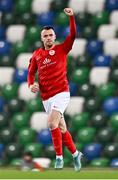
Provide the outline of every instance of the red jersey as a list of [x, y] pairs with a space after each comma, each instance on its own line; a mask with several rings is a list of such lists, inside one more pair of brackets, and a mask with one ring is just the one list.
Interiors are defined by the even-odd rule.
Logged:
[[68, 35], [63, 43], [56, 45], [51, 49], [49, 50], [47, 50], [40, 48], [34, 51], [34, 52], [30, 61], [30, 63], [28, 69], [28, 85], [30, 85], [34, 83], [35, 79], [35, 74], [37, 70], [38, 72], [38, 80], [40, 91], [41, 96], [42, 100], [46, 100], [60, 92], [65, 92], [69, 91], [69, 87], [67, 77], [66, 78], [67, 70], [66, 71], [67, 63], [67, 55], [72, 48], [73, 43], [76, 35], [76, 27], [75, 23], [74, 16], [70, 16], [70, 34]]

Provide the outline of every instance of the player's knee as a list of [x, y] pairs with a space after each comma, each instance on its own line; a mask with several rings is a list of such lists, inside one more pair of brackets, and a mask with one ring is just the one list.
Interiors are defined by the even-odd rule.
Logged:
[[52, 112], [48, 118], [48, 126], [50, 129], [54, 129], [58, 127], [60, 119], [59, 115], [61, 114], [58, 114], [58, 112], [54, 110], [53, 112], [52, 110]]
[[54, 129], [58, 127], [58, 123], [56, 123], [56, 122], [52, 120], [53, 121], [49, 120], [48, 123], [49, 130], [50, 129]]
[[58, 127], [58, 123], [55, 119], [51, 118], [51, 115], [50, 118], [48, 120], [48, 125], [49, 129], [54, 129]]

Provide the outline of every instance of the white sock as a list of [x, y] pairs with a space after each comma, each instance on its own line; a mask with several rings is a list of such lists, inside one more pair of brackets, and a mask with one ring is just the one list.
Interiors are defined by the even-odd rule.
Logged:
[[73, 158], [77, 156], [79, 152], [78, 151], [77, 149], [75, 152], [75, 153], [72, 154]]
[[58, 159], [58, 158], [62, 160], [63, 160], [63, 156], [61, 155], [56, 155], [56, 159]]

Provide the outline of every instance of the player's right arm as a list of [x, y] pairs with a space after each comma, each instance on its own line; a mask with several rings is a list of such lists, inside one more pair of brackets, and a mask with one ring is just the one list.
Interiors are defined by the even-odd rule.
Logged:
[[28, 86], [33, 93], [39, 92], [39, 86], [36, 82], [35, 84], [35, 75], [37, 70], [37, 66], [35, 57], [34, 54], [30, 60], [30, 62], [28, 68], [28, 77], [27, 75]]

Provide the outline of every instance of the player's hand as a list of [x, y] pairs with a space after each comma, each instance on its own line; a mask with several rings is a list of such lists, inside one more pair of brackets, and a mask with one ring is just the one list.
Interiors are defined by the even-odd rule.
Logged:
[[34, 93], [39, 92], [39, 85], [36, 83], [33, 84], [29, 86], [31, 87], [29, 87], [32, 93], [33, 92]]
[[65, 8], [64, 11], [66, 15], [71, 16], [73, 15], [73, 9], [71, 8]]

